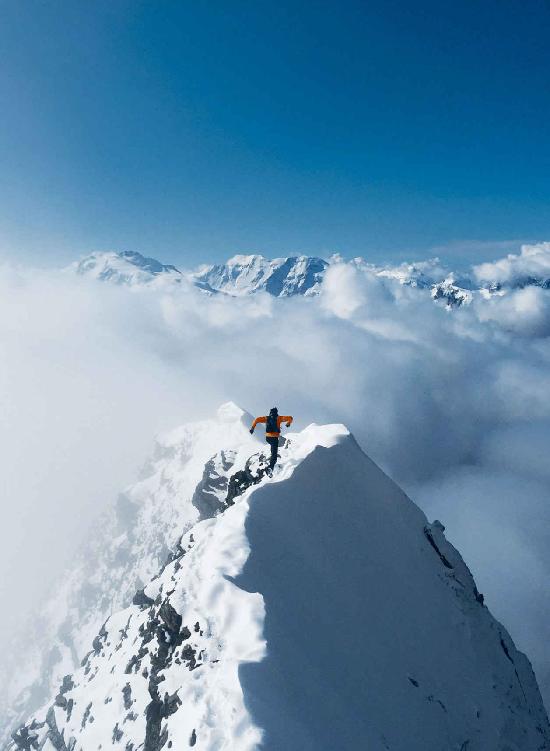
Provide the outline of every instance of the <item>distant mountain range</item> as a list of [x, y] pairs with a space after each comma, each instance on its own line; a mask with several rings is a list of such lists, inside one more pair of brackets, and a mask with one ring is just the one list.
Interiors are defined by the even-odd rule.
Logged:
[[225, 294], [233, 296], [244, 296], [263, 291], [275, 297], [312, 296], [319, 294], [327, 269], [336, 264], [347, 264], [365, 274], [381, 278], [389, 284], [399, 284], [427, 291], [435, 301], [443, 303], [448, 307], [457, 307], [471, 302], [476, 295], [487, 298], [530, 286], [546, 289], [550, 288], [550, 242], [522, 247], [520, 255], [510, 255], [498, 261], [475, 266], [467, 272], [457, 273], [443, 266], [438, 259], [395, 265], [377, 265], [360, 258], [344, 261], [336, 255], [328, 260], [302, 255], [270, 260], [261, 255], [237, 255], [222, 264], [205, 265], [193, 270], [183, 270], [131, 251], [93, 253], [70, 266], [76, 273], [119, 284], [167, 286], [186, 282], [209, 294]]

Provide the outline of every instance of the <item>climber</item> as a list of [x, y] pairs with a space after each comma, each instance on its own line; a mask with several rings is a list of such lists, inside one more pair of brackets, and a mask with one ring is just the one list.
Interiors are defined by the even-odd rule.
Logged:
[[261, 416], [255, 418], [250, 429], [252, 435], [257, 424], [262, 423], [266, 423], [266, 441], [270, 444], [271, 454], [269, 468], [272, 472], [277, 460], [277, 453], [282, 422], [285, 422], [289, 428], [293, 420], [293, 416], [282, 416], [278, 414], [278, 409], [273, 406], [268, 416]]

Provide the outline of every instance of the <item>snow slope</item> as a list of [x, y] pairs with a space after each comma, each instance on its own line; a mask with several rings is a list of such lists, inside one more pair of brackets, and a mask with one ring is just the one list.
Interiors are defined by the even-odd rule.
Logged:
[[[173, 526], [187, 528], [174, 545], [169, 559], [134, 598], [134, 603], [111, 615], [98, 630], [80, 667], [61, 681], [57, 693], [21, 727], [7, 748], [156, 750], [161, 748], [244, 751], [261, 747], [271, 751], [385, 749], [416, 751], [520, 751], [550, 749], [550, 729], [529, 661], [516, 650], [506, 630], [491, 617], [460, 555], [445, 539], [440, 523], [428, 524], [424, 515], [362, 451], [342, 425], [312, 426], [289, 436], [272, 479], [264, 475], [263, 445], [246, 432], [247, 415], [233, 405], [224, 405], [216, 421], [176, 431], [166, 443], [176, 454], [182, 444], [203, 443], [202, 453], [190, 448], [181, 462], [171, 453], [172, 473], [164, 486], [165, 500], [172, 494]], [[154, 513], [140, 511], [154, 525]]]
[[119, 284], [129, 285], [144, 284], [167, 279], [171, 282], [180, 282], [182, 276], [180, 271], [175, 266], [162, 264], [155, 259], [144, 257], [140, 253], [129, 251], [123, 252], [96, 252], [85, 257], [70, 267], [77, 274], [90, 276], [102, 281], [109, 281]]
[[57, 584], [52, 595], [36, 608], [38, 614], [30, 629], [22, 629], [20, 640], [10, 647], [11, 664], [8, 668], [9, 681], [0, 682], [0, 747], [10, 727], [27, 716], [54, 694], [64, 675], [77, 668], [101, 626], [112, 613], [129, 605], [136, 591], [156, 575], [183, 533], [199, 519], [200, 511], [193, 503], [194, 495], [212, 458], [222, 444], [229, 457], [241, 449], [251, 455], [256, 443], [242, 427], [250, 424], [252, 418], [234, 405], [224, 405], [214, 418], [184, 425], [158, 438], [153, 457], [143, 471], [141, 480], [125, 490], [91, 530], [72, 566]]
[[193, 274], [194, 282], [210, 290], [236, 295], [250, 294], [262, 290], [276, 297], [286, 297], [298, 294], [303, 295], [310, 295], [318, 293], [324, 272], [328, 266], [327, 262], [319, 258], [303, 256], [282, 258], [269, 260], [260, 255], [236, 255], [224, 264], [203, 267]]

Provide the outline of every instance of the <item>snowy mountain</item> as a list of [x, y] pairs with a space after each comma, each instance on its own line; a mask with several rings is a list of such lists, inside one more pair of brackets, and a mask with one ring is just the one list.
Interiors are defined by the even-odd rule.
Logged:
[[234, 295], [243, 295], [263, 290], [276, 297], [286, 297], [298, 294], [303, 295], [312, 295], [318, 292], [328, 263], [320, 258], [301, 256], [269, 260], [260, 255], [236, 255], [224, 264], [203, 267], [193, 275], [194, 282], [213, 291], [224, 292]]
[[[215, 419], [187, 425], [162, 438], [143, 479], [127, 491], [97, 529], [95, 539], [62, 586], [60, 597], [50, 607], [47, 637], [56, 654], [41, 695], [41, 706], [29, 711], [21, 704], [17, 716], [25, 715], [5, 749], [23, 749], [157, 751], [161, 748], [246, 751], [261, 747], [270, 751], [350, 751], [362, 748], [401, 751], [523, 751], [550, 749], [550, 729], [530, 663], [487, 609], [462, 558], [446, 540], [440, 522], [429, 523], [415, 504], [364, 454], [343, 425], [311, 426], [288, 436], [272, 479], [265, 474], [264, 443], [247, 432], [250, 416], [231, 403], [221, 407]], [[45, 674], [45, 661], [36, 676]]]
[[13, 660], [10, 683], [0, 686], [0, 744], [13, 718], [26, 715], [53, 695], [62, 676], [76, 669], [100, 627], [110, 614], [129, 605], [136, 591], [156, 574], [183, 533], [199, 520], [200, 510], [191, 502], [209, 461], [222, 444], [227, 452], [234, 452], [242, 445], [242, 427], [240, 417], [249, 425], [251, 418], [240, 411], [229, 408], [219, 410], [216, 418], [183, 426], [157, 439], [153, 457], [143, 472], [143, 479], [121, 493], [116, 502], [90, 531], [78, 557], [55, 590], [55, 595], [45, 604], [25, 641], [23, 660], [19, 648], [12, 650]]
[[118, 284], [132, 285], [137, 284], [147, 284], [159, 279], [169, 279], [174, 282], [181, 282], [181, 273], [174, 265], [165, 265], [154, 259], [145, 257], [136, 252], [126, 251], [124, 252], [99, 252], [88, 255], [70, 267], [75, 272], [80, 275], [90, 276], [102, 281], [108, 281]]
[[313, 296], [320, 293], [326, 270], [333, 264], [346, 263], [363, 273], [383, 279], [390, 285], [401, 285], [430, 292], [432, 299], [451, 309], [470, 304], [475, 297], [485, 299], [529, 286], [550, 289], [550, 242], [531, 246], [523, 246], [519, 255], [512, 254], [495, 262], [475, 266], [468, 272], [457, 273], [443, 266], [438, 258], [420, 262], [395, 265], [377, 265], [358, 257], [346, 262], [336, 254], [328, 261], [316, 257], [294, 256], [270, 260], [260, 255], [237, 255], [222, 264], [202, 266], [196, 270], [181, 271], [176, 268], [142, 256], [138, 252], [109, 253], [94, 253], [69, 267], [73, 272], [106, 281], [128, 285], [152, 285], [160, 286], [178, 284], [185, 280], [202, 291], [211, 294], [222, 293], [233, 296], [243, 296], [263, 291], [276, 297], [289, 297], [295, 295]]
[[473, 296], [472, 291], [456, 284], [452, 274], [441, 282], [434, 283], [431, 287], [431, 295], [434, 300], [443, 300], [449, 308], [456, 307], [471, 303]]
[[263, 290], [276, 297], [287, 297], [293, 295], [312, 295], [318, 292], [328, 263], [322, 259], [303, 256], [269, 260], [259, 255], [236, 255], [224, 264], [204, 266], [195, 271], [180, 272], [175, 266], [166, 265], [135, 252], [112, 253], [92, 253], [69, 268], [74, 272], [104, 281], [127, 285], [162, 284], [180, 283], [184, 278], [199, 289], [208, 293], [224, 293], [234, 296], [250, 294]]

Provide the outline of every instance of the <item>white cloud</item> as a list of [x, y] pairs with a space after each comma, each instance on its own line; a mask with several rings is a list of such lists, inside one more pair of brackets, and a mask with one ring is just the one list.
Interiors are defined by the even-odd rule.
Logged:
[[6, 535], [0, 550], [1, 600], [15, 603], [1, 628], [15, 627], [27, 602], [38, 594], [68, 558], [91, 517], [132, 477], [151, 446], [152, 433], [209, 412], [229, 398], [251, 411], [262, 412], [273, 404], [295, 415], [298, 425], [329, 420], [347, 422], [363, 447], [434, 516], [446, 523], [449, 536], [465, 554], [493, 608], [520, 643], [536, 660], [540, 679], [548, 668], [541, 642], [548, 614], [547, 582], [550, 574], [548, 504], [550, 481], [544, 451], [550, 433], [548, 291], [522, 290], [451, 311], [433, 303], [427, 290], [414, 289], [349, 265], [335, 264], [328, 272], [320, 298], [275, 300], [264, 294], [235, 299], [219, 295], [208, 297], [186, 285], [172, 289], [118, 287], [68, 275], [3, 269], [0, 276], [0, 388], [3, 418], [0, 422], [0, 451], [4, 461], [1, 507]]
[[550, 277], [550, 242], [540, 242], [542, 243], [521, 246], [520, 254], [509, 254], [505, 257], [492, 262], [484, 263], [473, 267], [475, 277], [481, 283], [495, 283], [508, 284], [524, 280], [530, 277]]

